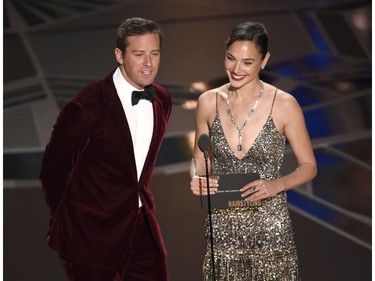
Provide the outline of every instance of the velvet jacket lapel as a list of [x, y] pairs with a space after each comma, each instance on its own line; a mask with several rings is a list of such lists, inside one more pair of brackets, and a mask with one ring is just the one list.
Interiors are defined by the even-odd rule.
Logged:
[[104, 82], [103, 89], [104, 87], [103, 96], [104, 101], [108, 103], [108, 107], [106, 113], [113, 124], [121, 140], [123, 150], [124, 150], [131, 164], [129, 168], [135, 179], [137, 179], [137, 175], [136, 168], [133, 145], [132, 138], [128, 122], [121, 102], [119, 98], [112, 79], [113, 72], [103, 80], [103, 84]]
[[[103, 80], [104, 86], [103, 97], [104, 101], [108, 103], [107, 114], [112, 121], [120, 137], [123, 148], [132, 164], [130, 169], [135, 179], [137, 179], [137, 175], [134, 152], [134, 148], [131, 134], [128, 122], [123, 108], [112, 79], [113, 72]], [[162, 106], [162, 102], [158, 95], [158, 87], [154, 84], [156, 87], [156, 97], [153, 103], [154, 123], [153, 133], [149, 149], [140, 178], [140, 183], [148, 185], [153, 169], [145, 169], [145, 167], [154, 167], [153, 162], [154, 163], [161, 144], [161, 139], [165, 131], [165, 122], [160, 122]]]

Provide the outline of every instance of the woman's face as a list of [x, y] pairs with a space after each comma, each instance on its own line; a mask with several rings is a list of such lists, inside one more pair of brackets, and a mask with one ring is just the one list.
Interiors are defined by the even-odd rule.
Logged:
[[250, 41], [234, 41], [227, 50], [225, 60], [225, 67], [227, 75], [230, 81], [231, 86], [235, 88], [240, 88], [247, 84], [251, 81], [258, 77], [260, 69], [265, 66], [269, 57], [269, 53], [268, 52], [263, 60], [262, 56], [256, 47], [255, 43]]

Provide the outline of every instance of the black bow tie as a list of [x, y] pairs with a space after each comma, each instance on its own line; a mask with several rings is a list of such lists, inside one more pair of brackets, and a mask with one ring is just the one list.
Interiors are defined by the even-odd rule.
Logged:
[[150, 86], [145, 87], [144, 91], [133, 91], [132, 94], [132, 104], [133, 106], [137, 104], [138, 104], [139, 100], [142, 99], [146, 99], [152, 102], [156, 99], [155, 98], [156, 93], [155, 89], [152, 85], [148, 85]]

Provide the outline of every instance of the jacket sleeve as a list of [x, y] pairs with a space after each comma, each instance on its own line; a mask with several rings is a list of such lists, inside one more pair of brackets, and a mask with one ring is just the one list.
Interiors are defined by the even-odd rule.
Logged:
[[45, 153], [44, 153], [40, 175], [41, 185], [45, 196], [46, 202], [50, 209], [52, 214], [55, 212], [64, 194], [71, 176], [74, 172], [74, 170], [78, 163], [80, 157], [89, 141], [89, 119], [86, 111], [79, 103], [73, 102], [68, 102], [60, 112], [54, 125], [50, 140], [46, 147]]

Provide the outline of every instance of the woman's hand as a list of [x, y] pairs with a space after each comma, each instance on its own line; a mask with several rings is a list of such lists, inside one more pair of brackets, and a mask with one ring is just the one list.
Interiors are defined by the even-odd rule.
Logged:
[[[199, 196], [204, 195], [208, 195], [207, 190], [207, 181], [206, 177], [204, 177], [194, 176], [191, 181], [190, 184], [191, 191], [192, 191], [194, 195], [198, 195]], [[217, 179], [209, 178], [209, 184], [210, 190], [209, 188], [210, 195], [214, 194], [217, 192], [218, 188], [218, 181]]]
[[258, 180], [251, 182], [243, 187], [244, 188], [241, 188], [242, 195], [241, 196], [245, 198], [246, 201], [256, 201], [276, 196], [279, 193], [284, 190], [284, 189], [279, 179], [275, 179], [271, 180]]

